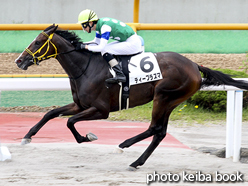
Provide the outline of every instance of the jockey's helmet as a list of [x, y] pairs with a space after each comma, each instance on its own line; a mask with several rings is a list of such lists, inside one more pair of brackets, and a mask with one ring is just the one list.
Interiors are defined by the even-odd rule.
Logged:
[[81, 11], [78, 17], [78, 22], [79, 24], [86, 23], [92, 21], [96, 21], [98, 20], [98, 16], [97, 15], [94, 11], [87, 9], [82, 11]]

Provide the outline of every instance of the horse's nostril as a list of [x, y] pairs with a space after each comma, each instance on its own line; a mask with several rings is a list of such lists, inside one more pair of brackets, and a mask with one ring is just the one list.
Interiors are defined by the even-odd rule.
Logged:
[[16, 60], [16, 63], [19, 63], [23, 62], [19, 59], [20, 60]]

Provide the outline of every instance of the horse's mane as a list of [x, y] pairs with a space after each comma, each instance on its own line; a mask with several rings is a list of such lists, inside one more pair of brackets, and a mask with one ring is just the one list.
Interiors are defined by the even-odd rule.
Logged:
[[[76, 47], [79, 42], [83, 43], [81, 39], [74, 31], [70, 31], [58, 29], [59, 30], [57, 30], [54, 32], [68, 41], [75, 47]], [[99, 55], [102, 53], [98, 52], [93, 52], [88, 50], [84, 50], [84, 52], [91, 53], [94, 55]]]
[[76, 33], [72, 31], [62, 30], [56, 30], [55, 33], [59, 35], [68, 41], [74, 46], [76, 47], [78, 45], [76, 44], [83, 41], [80, 40], [82, 39], [77, 36], [79, 35], [76, 35]]
[[[75, 47], [77, 46], [77, 43], [82, 42], [80, 38], [77, 36], [75, 32], [66, 30], [63, 30], [59, 28], [54, 32], [57, 34], [62, 37], [68, 41]], [[55, 24], [52, 25], [48, 27], [44, 30], [45, 32], [55, 27]]]
[[[59, 28], [54, 32], [57, 34], [62, 37], [68, 41], [75, 47], [76, 47], [79, 42], [82, 42], [81, 38], [73, 31], [64, 30]], [[54, 25], [52, 25], [48, 27], [43, 31], [47, 31], [56, 26]], [[96, 54], [101, 54], [98, 52], [93, 52], [86, 50], [84, 51], [86, 52]]]

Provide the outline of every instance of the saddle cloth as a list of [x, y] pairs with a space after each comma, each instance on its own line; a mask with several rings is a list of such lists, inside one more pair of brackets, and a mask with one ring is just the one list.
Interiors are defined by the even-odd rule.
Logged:
[[129, 105], [129, 91], [130, 87], [138, 84], [150, 82], [159, 80], [163, 78], [157, 61], [153, 53], [149, 52], [150, 53], [142, 53], [135, 55], [120, 55], [116, 56], [117, 60], [121, 64], [123, 72], [128, 80], [124, 83], [119, 83], [120, 85], [119, 106], [119, 110], [126, 109], [128, 109]]

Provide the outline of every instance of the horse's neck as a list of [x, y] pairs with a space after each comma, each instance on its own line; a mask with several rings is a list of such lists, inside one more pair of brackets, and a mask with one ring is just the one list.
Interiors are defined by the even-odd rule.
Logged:
[[[79, 77], [83, 74], [85, 74], [93, 69], [95, 72], [100, 69], [99, 66], [103, 66], [101, 64], [101, 62], [104, 59], [99, 56], [96, 56], [95, 54], [87, 52], [82, 53], [80, 52], [71, 52], [71, 53], [64, 55], [60, 56], [58, 59], [58, 60], [65, 71], [68, 75], [70, 77], [75, 79]], [[97, 65], [97, 63], [100, 63], [100, 65]]]
[[[57, 58], [59, 62], [69, 77], [76, 78], [81, 76], [84, 72], [88, 72], [88, 73], [92, 71], [97, 72], [95, 73], [100, 72], [101, 65], [96, 65], [99, 63], [104, 60], [100, 54], [95, 54], [87, 51], [77, 52], [79, 51], [75, 51], [64, 54], [58, 55]], [[56, 40], [57, 42], [55, 43], [57, 47], [58, 51], [58, 53], [62, 53], [73, 50], [74, 48], [73, 46], [69, 44], [66, 40], [60, 37]], [[103, 65], [107, 66], [104, 62]], [[57, 35], [54, 36], [57, 37]]]
[[86, 63], [85, 57], [81, 56], [81, 57], [76, 53], [78, 52], [70, 52], [72, 53], [62, 55], [57, 58], [60, 64], [68, 75], [70, 77], [72, 77], [79, 76], [82, 71], [82, 68], [84, 68], [84, 64]]
[[75, 51], [72, 50], [76, 49], [65, 39], [55, 34], [54, 37], [54, 44], [56, 45], [58, 54], [57, 59], [60, 64], [63, 68], [69, 77], [74, 77], [79, 76], [82, 71], [86, 66], [87, 60], [87, 55], [85, 55], [79, 52]]

